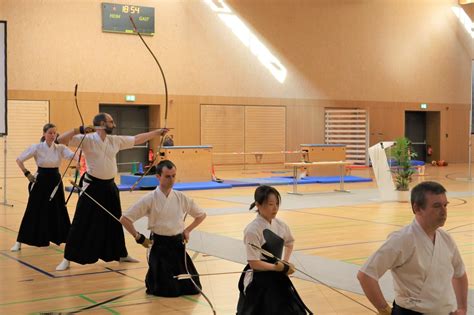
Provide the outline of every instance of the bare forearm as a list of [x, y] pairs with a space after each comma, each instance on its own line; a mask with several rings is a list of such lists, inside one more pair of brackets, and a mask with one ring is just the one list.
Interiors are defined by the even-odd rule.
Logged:
[[458, 309], [467, 310], [467, 300], [468, 284], [468, 280], [467, 275], [465, 272], [464, 275], [458, 278], [453, 278], [452, 281], [453, 287], [456, 297], [457, 303], [457, 307]]
[[23, 162], [18, 159], [16, 159], [16, 162], [24, 174], [27, 170], [26, 167], [25, 167]]
[[285, 247], [284, 256], [283, 260], [288, 261], [289, 261], [291, 255], [293, 250], [293, 244], [290, 245], [286, 246]]
[[138, 233], [136, 229], [135, 229], [132, 221], [126, 217], [124, 216], [123, 215], [120, 219], [120, 221], [127, 231], [135, 238]]
[[137, 145], [142, 144], [158, 136], [163, 135], [166, 133], [166, 129], [157, 129], [152, 131], [135, 135], [135, 140], [134, 144]]
[[275, 264], [273, 264], [260, 260], [249, 260], [248, 262], [250, 266], [253, 270], [264, 271], [277, 271], [277, 268]]
[[194, 218], [193, 222], [186, 227], [185, 230], [188, 230], [186, 231], [190, 232], [199, 225], [203, 222], [206, 217], [206, 214], [204, 214], [196, 218]]
[[359, 271], [357, 277], [366, 296], [373, 305], [379, 310], [386, 308], [388, 304], [385, 299], [382, 292], [378, 281], [372, 278], [363, 272]]

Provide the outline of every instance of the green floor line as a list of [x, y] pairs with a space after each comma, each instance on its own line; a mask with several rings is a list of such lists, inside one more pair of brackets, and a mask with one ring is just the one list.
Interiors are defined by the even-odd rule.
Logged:
[[8, 234], [13, 234], [17, 235], [18, 233], [6, 228], [2, 227], [0, 227], [0, 231], [3, 232], [10, 233]]
[[[82, 305], [77, 305], [73, 307], [61, 308], [49, 310], [47, 312], [52, 313], [56, 312], [57, 313], [66, 312], [70, 311], [69, 312], [83, 308], [90, 306], [90, 304], [86, 304]], [[119, 303], [132, 302], [144, 301], [148, 301], [148, 299], [146, 298], [136, 298], [134, 299], [126, 299], [128, 300], [121, 299], [117, 301], [110, 302], [110, 304], [115, 304], [116, 307], [124, 306], [119, 304]], [[44, 311], [40, 312], [30, 313], [30, 315], [34, 315], [43, 314], [46, 312]]]
[[[71, 295], [66, 295], [53, 297], [41, 298], [30, 300], [17, 301], [4, 303], [0, 304], [0, 307], [3, 306], [13, 305], [18, 304], [29, 303], [43, 301], [72, 297], [76, 297], [80, 294], [69, 294]], [[128, 290], [138, 289], [138, 287], [133, 287], [135, 288], [129, 288], [113, 289], [107, 290], [95, 291], [87, 293], [87, 295], [91, 295], [103, 293], [114, 292]]]
[[[108, 311], [113, 314], [119, 315], [120, 313], [104, 305], [100, 305], [100, 308], [104, 309]], [[98, 304], [99, 303], [91, 299], [84, 295], [80, 294], [79, 297], [82, 298], [95, 305], [96, 304]]]
[[364, 261], [368, 259], [370, 257], [358, 257], [354, 258], [351, 258], [340, 260], [346, 262], [350, 262], [355, 261], [362, 260]]

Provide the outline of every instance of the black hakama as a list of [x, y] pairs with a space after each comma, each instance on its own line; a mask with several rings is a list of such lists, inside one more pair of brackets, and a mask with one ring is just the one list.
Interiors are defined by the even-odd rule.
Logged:
[[[250, 270], [250, 266], [248, 263], [239, 280], [238, 287], [240, 292], [237, 310], [237, 315], [290, 315], [313, 314], [306, 306], [298, 294], [289, 277], [284, 272], [268, 271], [254, 271], [252, 280], [245, 289], [244, 287], [245, 271]], [[273, 254], [274, 257], [269, 257], [264, 255], [263, 261], [273, 264], [277, 262], [276, 256], [280, 259], [283, 251], [284, 239], [269, 229], [263, 229], [262, 234], [265, 241], [261, 248]]]
[[18, 242], [34, 246], [48, 246], [52, 242], [58, 245], [65, 242], [71, 225], [65, 202], [63, 186], [61, 183], [53, 199], [49, 201], [50, 195], [61, 178], [58, 168], [38, 168], [38, 173], [35, 184], [29, 183], [28, 188], [30, 192], [26, 209], [21, 223], [17, 240]]
[[[291, 281], [287, 275], [281, 272], [267, 271], [257, 271], [253, 273], [253, 278], [251, 282], [247, 287], [244, 294], [244, 285], [245, 271], [241, 276], [238, 285], [240, 293], [237, 309], [237, 315], [273, 315], [312, 314], [301, 299]], [[249, 264], [243, 269], [246, 271], [250, 269]]]
[[395, 301], [393, 303], [392, 315], [423, 315], [422, 313], [410, 310], [397, 305]]
[[[188, 273], [185, 267], [184, 260], [185, 253], [182, 234], [171, 236], [164, 236], [153, 234], [153, 245], [150, 251], [149, 260], [149, 267], [145, 280], [148, 294], [152, 294], [157, 296], [170, 297], [177, 297], [183, 295], [192, 295], [200, 293], [198, 289], [193, 284], [190, 279], [180, 280], [173, 278], [175, 276]], [[197, 271], [189, 255], [186, 253], [187, 266], [190, 274], [197, 275]], [[199, 277], [193, 277], [194, 282], [201, 288]]]
[[[89, 264], [97, 262], [100, 259], [107, 262], [112, 261], [119, 261], [120, 257], [127, 257], [127, 253], [122, 225], [87, 196], [82, 193], [77, 203], [76, 210], [66, 244], [64, 257], [68, 260], [82, 264]], [[103, 180], [87, 175], [81, 178], [80, 186], [85, 182], [90, 183], [84, 192], [93, 198], [110, 212], [119, 220], [122, 212], [119, 196], [119, 191], [113, 179], [107, 180]]]

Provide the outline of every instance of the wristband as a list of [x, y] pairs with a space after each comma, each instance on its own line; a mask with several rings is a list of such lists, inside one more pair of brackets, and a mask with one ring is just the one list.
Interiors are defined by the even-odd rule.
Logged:
[[79, 128], [80, 135], [81, 134], [85, 134], [84, 126], [81, 125]]
[[31, 172], [28, 170], [27, 169], [24, 173], [24, 176], [27, 177], [28, 177], [29, 174], [30, 176]]
[[288, 265], [284, 263], [283, 262], [284, 267], [282, 271], [281, 272], [285, 274], [287, 274], [287, 273], [289, 270], [289, 265]]
[[139, 244], [143, 244], [143, 243], [145, 240], [145, 236], [142, 234], [139, 235], [141, 236], [137, 239], [136, 240], [137, 243]]
[[391, 309], [390, 305], [388, 305], [383, 309], [378, 309], [378, 314], [384, 315], [388, 315], [392, 313], [392, 307]]

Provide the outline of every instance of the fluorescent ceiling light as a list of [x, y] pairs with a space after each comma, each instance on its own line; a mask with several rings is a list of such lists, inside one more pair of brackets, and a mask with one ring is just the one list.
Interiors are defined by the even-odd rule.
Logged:
[[252, 32], [238, 16], [232, 13], [231, 9], [225, 4], [224, 0], [204, 0], [206, 4], [208, 4], [211, 9], [216, 12], [225, 25], [230, 28], [236, 37], [239, 38], [244, 45], [249, 48], [253, 55], [255, 55], [258, 59], [281, 84], [286, 80], [287, 70], [281, 63], [271, 52]]
[[453, 13], [457, 16], [459, 20], [467, 31], [471, 36], [473, 38], [474, 38], [473, 25], [473, 23], [470, 18], [462, 8], [460, 7], [453, 6], [452, 9]]

